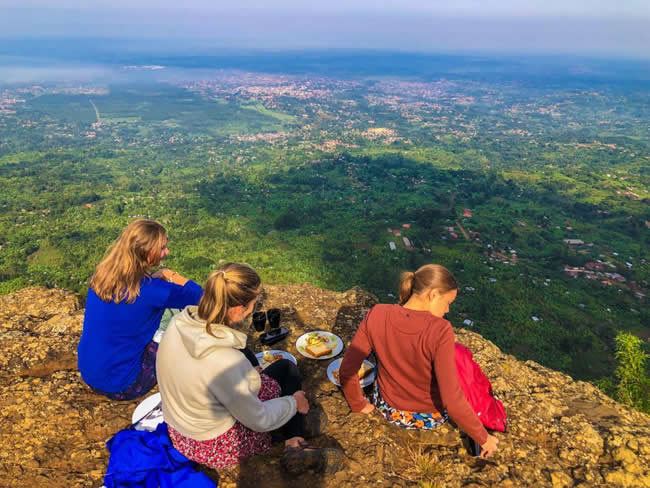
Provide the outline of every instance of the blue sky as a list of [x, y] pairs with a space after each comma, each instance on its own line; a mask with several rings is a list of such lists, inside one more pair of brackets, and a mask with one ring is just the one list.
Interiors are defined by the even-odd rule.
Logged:
[[650, 58], [650, 0], [484, 0], [403, 0], [399, 1], [330, 0], [326, 2], [241, 0], [226, 3], [204, 0], [22, 0], [0, 0], [0, 38], [97, 37], [191, 41], [217, 47], [282, 49], [291, 48], [368, 48], [439, 52], [457, 51], [586, 54]]

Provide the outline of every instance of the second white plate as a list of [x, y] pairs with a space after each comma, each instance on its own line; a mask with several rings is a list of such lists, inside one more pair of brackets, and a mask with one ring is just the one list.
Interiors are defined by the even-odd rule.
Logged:
[[267, 350], [259, 352], [255, 355], [259, 361], [261, 368], [265, 368], [274, 362], [270, 362], [266, 361], [263, 357], [265, 353], [269, 353], [275, 356], [279, 355], [283, 357], [282, 358], [291, 360], [294, 364], [298, 364], [296, 358], [290, 353], [286, 351], [280, 350]]
[[[338, 358], [329, 364], [327, 370], [327, 375], [329, 380], [337, 386], [341, 386], [339, 381], [336, 378], [333, 373], [339, 370], [342, 358]], [[372, 384], [376, 377], [375, 367], [373, 363], [367, 360], [364, 360], [364, 363], [373, 368], [373, 371], [363, 378], [360, 382], [361, 387], [363, 388]]]

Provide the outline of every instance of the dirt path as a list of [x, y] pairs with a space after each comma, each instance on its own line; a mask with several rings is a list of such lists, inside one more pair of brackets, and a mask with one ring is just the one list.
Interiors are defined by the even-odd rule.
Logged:
[[91, 105], [93, 106], [96, 116], [97, 120], [97, 124], [100, 124], [101, 126], [101, 120], [99, 111], [97, 107], [93, 101], [91, 100], [89, 100]]
[[464, 237], [466, 241], [470, 241], [470, 237], [469, 235], [460, 222], [461, 221], [456, 220], [456, 222], [455, 222], [457, 226], [460, 230]]

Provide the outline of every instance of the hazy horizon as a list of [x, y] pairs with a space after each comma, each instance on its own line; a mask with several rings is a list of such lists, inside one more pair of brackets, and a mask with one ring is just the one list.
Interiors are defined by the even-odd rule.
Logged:
[[98, 0], [90, 6], [78, 0], [60, 0], [54, 7], [46, 0], [3, 0], [0, 22], [0, 44], [6, 39], [82, 38], [131, 39], [144, 42], [163, 38], [170, 44], [218, 49], [300, 50], [305, 49], [367, 49], [435, 53], [448, 53], [568, 55], [649, 59], [650, 55], [650, 6], [647, 2], [631, 0], [620, 6], [599, 0], [566, 2], [534, 0], [523, 5], [513, 0], [476, 1], [462, 0], [451, 6], [438, 2], [407, 0], [402, 2], [332, 1], [316, 10], [292, 0], [274, 1], [274, 9], [257, 1], [243, 0], [236, 7], [214, 5], [204, 0], [187, 0], [182, 9], [169, 0], [142, 0], [135, 2]]

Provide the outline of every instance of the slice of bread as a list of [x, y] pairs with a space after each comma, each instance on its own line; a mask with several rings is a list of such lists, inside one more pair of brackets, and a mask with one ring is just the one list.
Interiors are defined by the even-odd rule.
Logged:
[[[370, 374], [374, 369], [374, 367], [365, 363], [362, 363], [362, 365], [358, 372], [359, 381], [360, 380], [361, 380]], [[332, 371], [333, 378], [334, 377], [336, 381], [336, 382], [340, 383], [339, 370], [339, 369]]]
[[322, 343], [318, 343], [313, 345], [308, 345], [305, 349], [312, 357], [318, 358], [329, 354], [332, 352], [332, 348]]
[[374, 367], [364, 362], [358, 372], [358, 375], [360, 379], [362, 379], [369, 375], [369, 374], [373, 371]]

